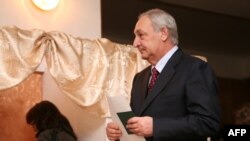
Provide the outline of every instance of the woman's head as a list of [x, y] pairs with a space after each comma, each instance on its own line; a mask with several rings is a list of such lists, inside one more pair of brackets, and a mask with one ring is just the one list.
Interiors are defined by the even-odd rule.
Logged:
[[26, 120], [28, 124], [32, 125], [35, 129], [37, 133], [36, 132], [36, 137], [38, 137], [40, 133], [48, 129], [54, 129], [60, 132], [61, 131], [63, 131], [69, 134], [74, 138], [76, 139], [77, 138], [68, 120], [58, 109], [54, 104], [48, 101], [42, 101], [38, 103], [31, 108], [26, 115]]
[[56, 106], [52, 103], [48, 101], [42, 101], [38, 103], [31, 108], [26, 115], [26, 119], [27, 123], [33, 126], [37, 129], [38, 132], [40, 132], [46, 129], [56, 128], [58, 127], [60, 123], [59, 123], [61, 118], [60, 117], [62, 116], [60, 112]]

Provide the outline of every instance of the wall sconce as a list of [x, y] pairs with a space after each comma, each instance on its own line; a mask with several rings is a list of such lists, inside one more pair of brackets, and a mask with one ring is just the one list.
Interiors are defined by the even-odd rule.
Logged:
[[32, 0], [32, 1], [34, 4], [36, 6], [40, 9], [47, 11], [54, 10], [52, 9], [56, 8], [59, 2], [59, 0]]

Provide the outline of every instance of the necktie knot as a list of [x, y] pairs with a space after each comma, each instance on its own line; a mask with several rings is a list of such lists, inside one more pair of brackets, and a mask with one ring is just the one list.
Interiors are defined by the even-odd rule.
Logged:
[[151, 72], [151, 78], [150, 82], [148, 86], [148, 91], [150, 91], [153, 87], [159, 74], [159, 73], [155, 67], [154, 66]]

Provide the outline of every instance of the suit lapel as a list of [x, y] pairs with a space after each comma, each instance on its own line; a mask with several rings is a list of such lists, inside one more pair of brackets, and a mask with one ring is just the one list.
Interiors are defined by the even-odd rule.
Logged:
[[144, 77], [143, 81], [142, 82], [142, 87], [141, 87], [143, 91], [142, 97], [142, 101], [144, 101], [147, 93], [148, 85], [149, 78], [151, 74], [151, 66], [149, 66], [146, 71], [144, 76], [146, 76], [148, 77]]
[[134, 77], [139, 77], [135, 79], [140, 79], [136, 81], [138, 81], [135, 85], [135, 87], [133, 84], [133, 87], [132, 92], [134, 88], [135, 90], [135, 92], [133, 96], [132, 94], [133, 100], [134, 101], [136, 102], [133, 102], [133, 112], [137, 115], [139, 115], [140, 111], [145, 100], [145, 97], [147, 93], [147, 90], [148, 80], [150, 76], [151, 66], [148, 67], [137, 75]]
[[152, 90], [149, 92], [147, 97], [144, 102], [140, 112], [140, 116], [142, 114], [154, 99], [159, 95], [161, 91], [170, 81], [173, 76], [174, 76], [175, 72], [175, 67], [178, 63], [181, 57], [182, 53], [182, 52], [180, 49], [176, 51], [165, 66], [160, 75], [159, 75], [157, 80]]

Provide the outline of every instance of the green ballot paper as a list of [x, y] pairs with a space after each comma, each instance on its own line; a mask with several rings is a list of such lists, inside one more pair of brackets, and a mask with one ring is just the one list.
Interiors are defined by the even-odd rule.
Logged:
[[126, 127], [128, 119], [135, 116], [133, 112], [132, 111], [129, 111], [125, 112], [121, 112], [117, 113], [118, 116], [122, 123], [128, 134], [133, 134], [133, 133], [129, 131]]

